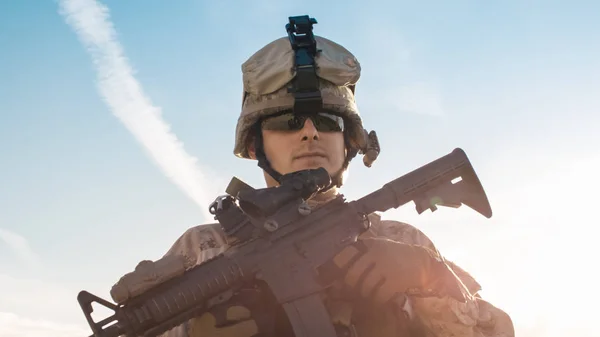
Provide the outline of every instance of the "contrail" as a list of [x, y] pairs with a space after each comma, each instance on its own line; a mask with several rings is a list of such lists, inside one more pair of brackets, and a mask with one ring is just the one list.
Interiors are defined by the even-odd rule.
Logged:
[[133, 71], [126, 58], [108, 14], [109, 10], [105, 5], [93, 0], [61, 0], [59, 3], [60, 13], [76, 33], [79, 39], [91, 56], [97, 72], [99, 92], [114, 114], [127, 128], [169, 179], [187, 194], [202, 209], [206, 221], [213, 218], [208, 211], [208, 206], [215, 196], [208, 198], [207, 193], [211, 193], [216, 189], [207, 184], [208, 180], [197, 165], [197, 159], [186, 152], [183, 145], [171, 131], [169, 125], [161, 118], [161, 109], [153, 105], [134, 76]]

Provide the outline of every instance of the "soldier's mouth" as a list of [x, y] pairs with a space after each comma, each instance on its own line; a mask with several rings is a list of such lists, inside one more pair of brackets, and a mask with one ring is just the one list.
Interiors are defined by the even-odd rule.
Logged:
[[318, 152], [310, 152], [312, 153], [308, 153], [297, 156], [293, 159], [310, 158], [318, 157], [325, 158], [326, 158], [326, 155], [322, 153]]

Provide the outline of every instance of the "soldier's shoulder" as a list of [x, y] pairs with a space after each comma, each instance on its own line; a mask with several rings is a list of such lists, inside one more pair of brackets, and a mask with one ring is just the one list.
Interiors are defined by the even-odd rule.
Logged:
[[[209, 243], [209, 241], [221, 241], [224, 235], [221, 227], [219, 223], [209, 223], [207, 224], [202, 224], [194, 226], [189, 228], [180, 236], [178, 240], [189, 240], [196, 241], [209, 244], [216, 244], [214, 243]], [[205, 247], [208, 248], [215, 248], [210, 246]]]
[[[431, 249], [441, 255], [433, 241], [422, 231], [416, 227], [405, 222], [393, 220], [386, 220], [374, 218], [373, 217], [371, 230], [375, 236], [387, 238], [399, 242], [423, 246]], [[452, 261], [446, 260], [446, 261], [456, 274], [473, 294], [477, 293], [481, 290], [481, 286], [472, 275]]]
[[227, 248], [227, 244], [225, 240], [223, 231], [218, 223], [210, 223], [194, 226], [186, 230], [172, 245], [165, 255], [181, 255], [189, 259], [195, 260], [196, 264], [204, 261], [222, 252]]
[[384, 237], [396, 241], [409, 244], [425, 246], [430, 248], [435, 249], [433, 242], [425, 233], [416, 227], [408, 223], [400, 221], [387, 219], [383, 219], [379, 216], [372, 217], [372, 225], [371, 229], [374, 235], [378, 237]]

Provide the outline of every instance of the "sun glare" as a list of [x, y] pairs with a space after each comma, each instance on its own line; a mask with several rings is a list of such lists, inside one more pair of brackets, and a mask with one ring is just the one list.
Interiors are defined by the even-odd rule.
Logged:
[[576, 336], [580, 337], [597, 335], [594, 325], [600, 296], [594, 286], [600, 282], [598, 263], [594, 262], [596, 238], [592, 233], [598, 232], [598, 221], [593, 221], [593, 203], [600, 188], [600, 181], [596, 171], [600, 164], [600, 156], [573, 161], [565, 160], [541, 172], [528, 183], [512, 193], [498, 208], [507, 213], [498, 225], [511, 228], [497, 239], [497, 249], [487, 249], [494, 252], [486, 258], [495, 263], [485, 263], [480, 255], [463, 256], [466, 263], [472, 266], [474, 272], [485, 286], [482, 294], [487, 298], [510, 313], [516, 326], [518, 336], [531, 337]]

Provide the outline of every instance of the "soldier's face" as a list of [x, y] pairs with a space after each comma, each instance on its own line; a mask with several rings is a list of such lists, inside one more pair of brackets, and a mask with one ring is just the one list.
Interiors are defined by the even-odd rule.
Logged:
[[[305, 119], [303, 127], [293, 131], [281, 131], [273, 128], [269, 129], [268, 125], [264, 126], [262, 130], [264, 151], [272, 167], [277, 171], [283, 174], [305, 169], [315, 169], [323, 166], [332, 176], [342, 168], [346, 153], [343, 134], [341, 131], [323, 131], [334, 129], [337, 122], [328, 120], [325, 113], [318, 122], [319, 128], [315, 127], [315, 123], [309, 118]], [[340, 126], [343, 127], [343, 123], [340, 118]], [[327, 123], [326, 127], [321, 123]]]

